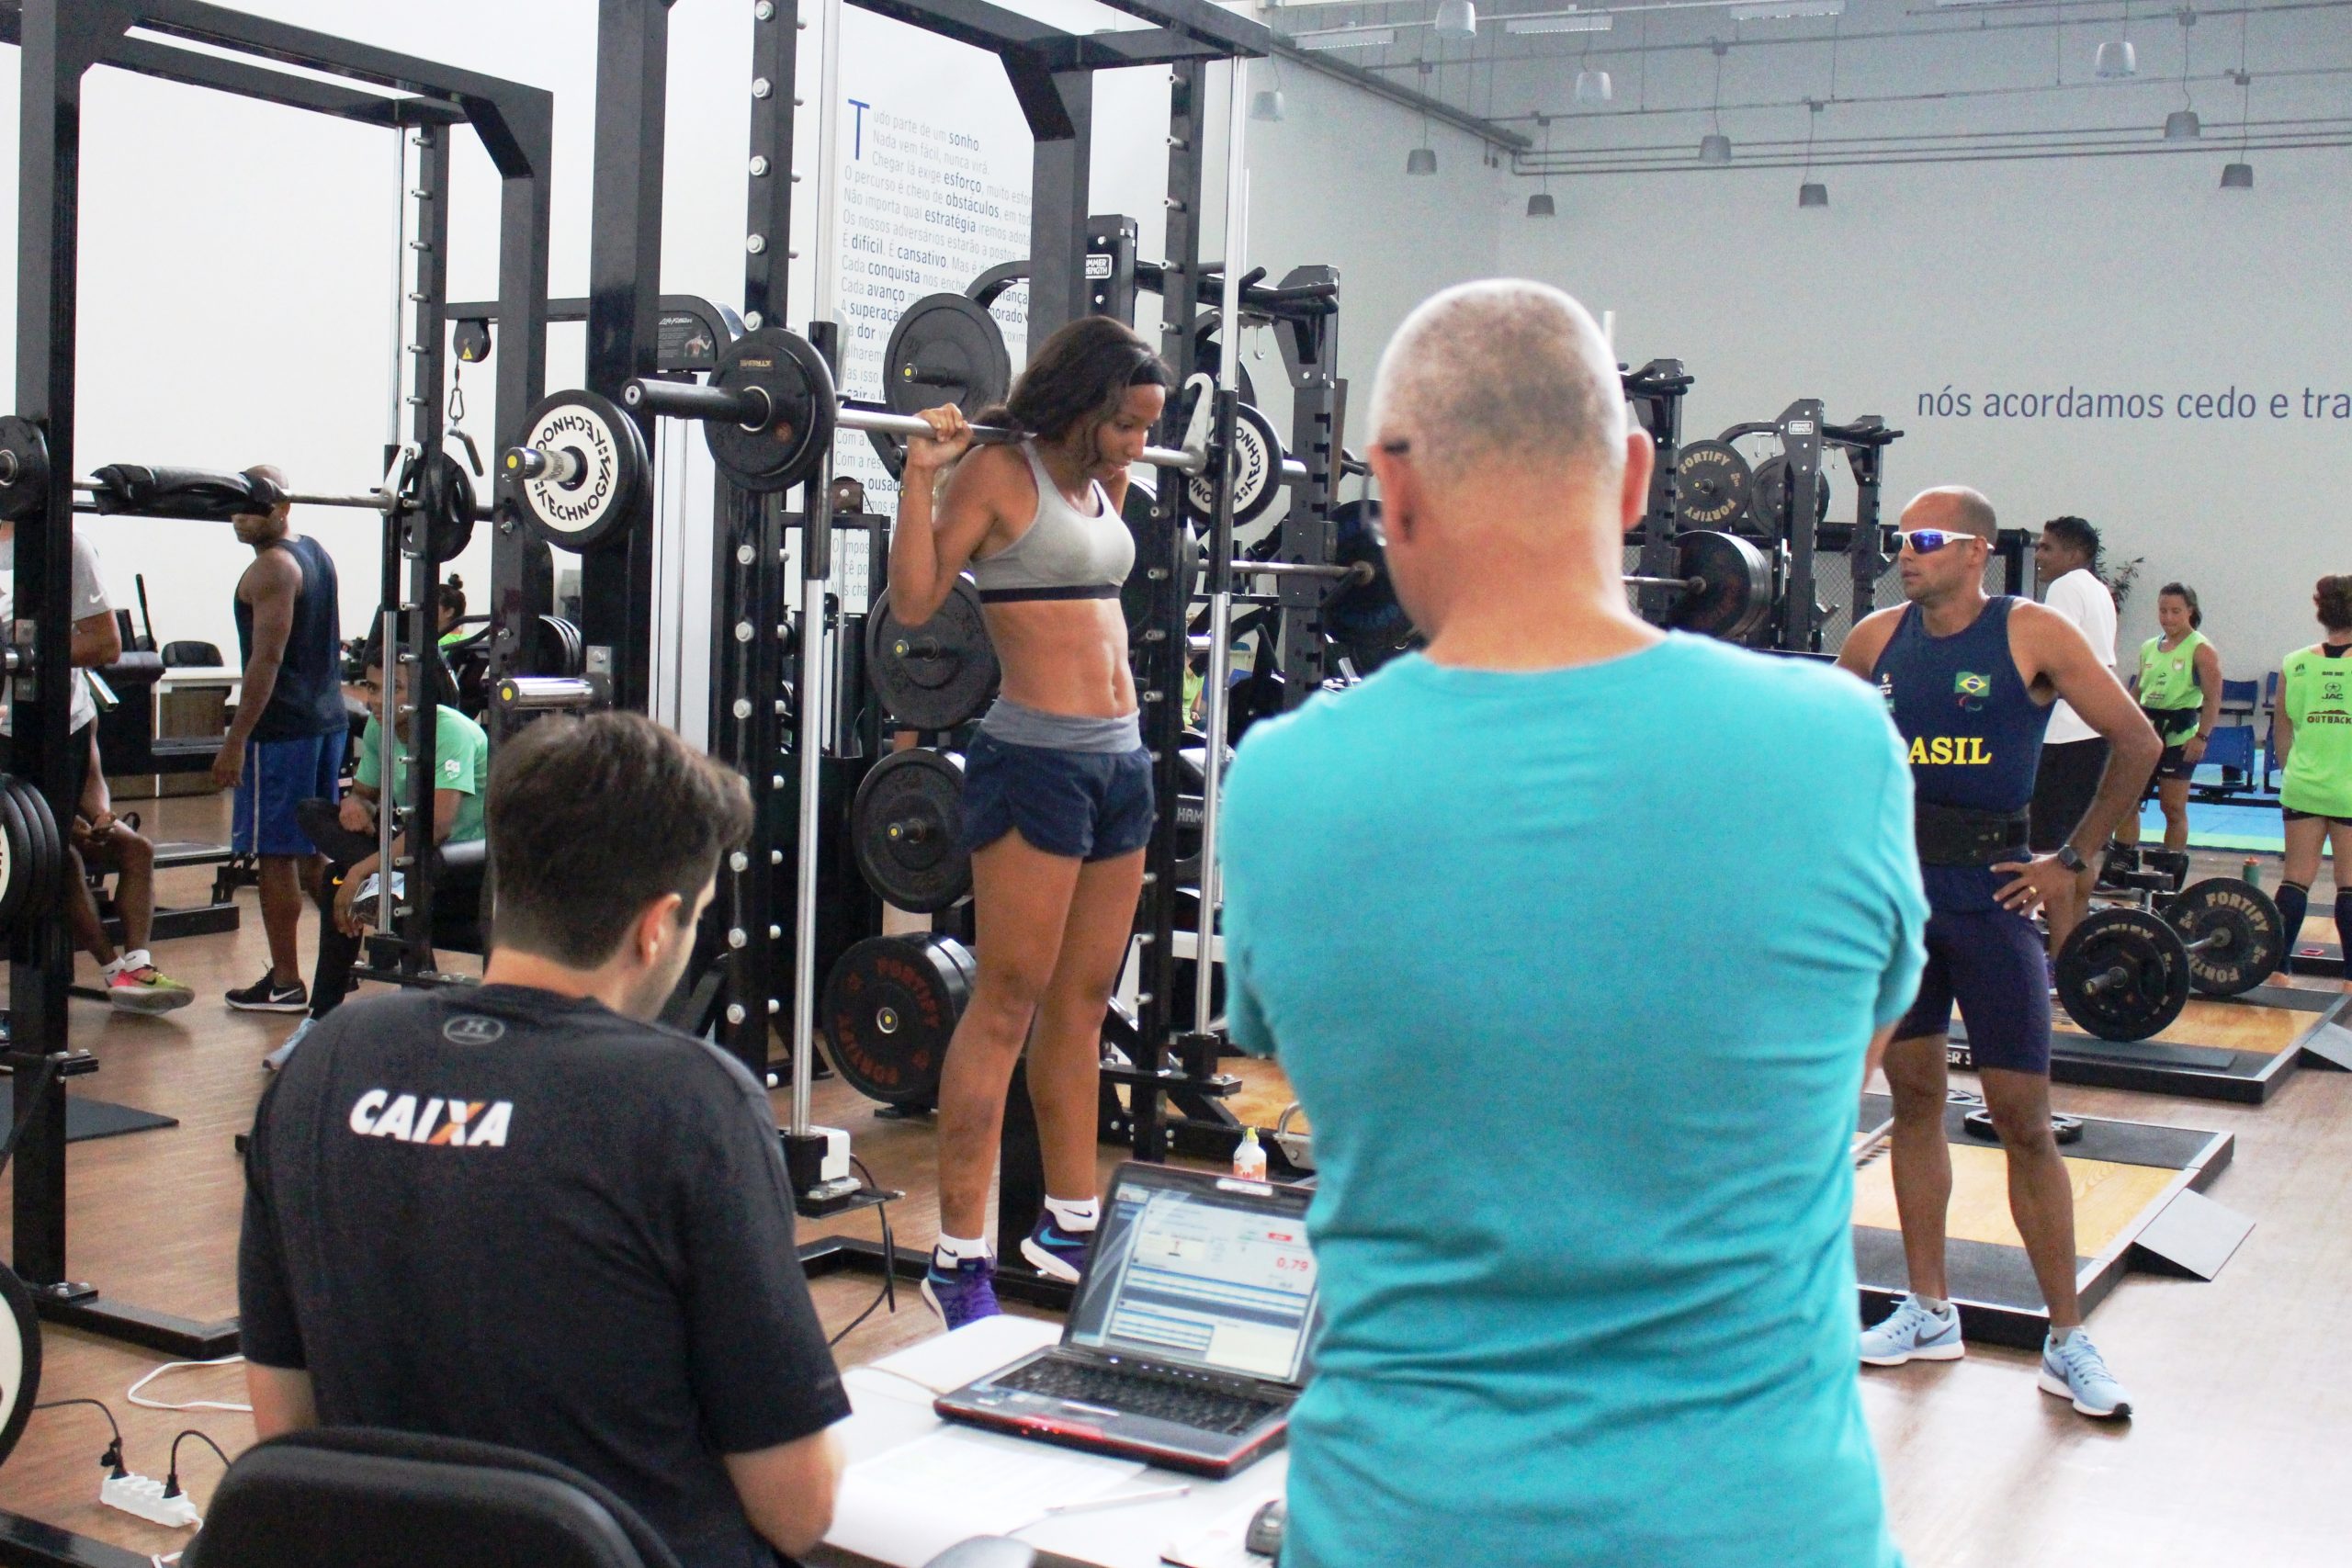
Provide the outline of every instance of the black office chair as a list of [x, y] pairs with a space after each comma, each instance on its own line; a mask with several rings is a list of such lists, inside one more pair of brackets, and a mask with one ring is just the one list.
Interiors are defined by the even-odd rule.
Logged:
[[[320, 1428], [266, 1441], [240, 1455], [213, 1495], [203, 1529], [186, 1549], [182, 1568], [679, 1568], [673, 1552], [632, 1507], [597, 1483], [560, 1463], [499, 1445], [371, 1428]], [[1007, 1538], [978, 1538], [941, 1553], [927, 1568], [1033, 1568], [1035, 1551]]]
[[207, 668], [223, 666], [224, 660], [219, 646], [203, 640], [176, 640], [164, 645], [160, 656], [164, 666], [174, 668]]

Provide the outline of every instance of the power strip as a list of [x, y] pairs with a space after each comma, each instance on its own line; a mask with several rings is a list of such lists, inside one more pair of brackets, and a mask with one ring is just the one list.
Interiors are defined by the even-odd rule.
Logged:
[[201, 1522], [191, 1498], [183, 1493], [166, 1498], [164, 1483], [134, 1473], [107, 1477], [102, 1481], [100, 1503], [141, 1518], [171, 1528], [193, 1528]]

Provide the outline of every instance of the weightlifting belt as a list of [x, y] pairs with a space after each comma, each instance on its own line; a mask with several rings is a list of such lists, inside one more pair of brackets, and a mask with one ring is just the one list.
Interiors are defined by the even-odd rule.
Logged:
[[1915, 803], [1915, 837], [1922, 866], [1984, 866], [2030, 859], [2029, 817], [2025, 812], [2008, 813], [1950, 807], [1919, 800]]

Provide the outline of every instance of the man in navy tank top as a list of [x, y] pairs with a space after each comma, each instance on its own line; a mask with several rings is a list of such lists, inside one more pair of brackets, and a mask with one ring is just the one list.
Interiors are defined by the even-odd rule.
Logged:
[[[1916, 791], [1916, 832], [1930, 912], [1920, 991], [1883, 1056], [1895, 1112], [1891, 1160], [1911, 1292], [1861, 1338], [1862, 1361], [1881, 1367], [1962, 1356], [1959, 1314], [1948, 1298], [1944, 1239], [1953, 1177], [1945, 1134], [1947, 1031], [1955, 1004], [1962, 1015], [1985, 1102], [2007, 1155], [2010, 1209], [2050, 1314], [2039, 1387], [2093, 1417], [2128, 1416], [2131, 1402], [2081, 1328], [2071, 1181], [2050, 1127], [2050, 1006], [2043, 940], [2030, 917], [2073, 887], [2075, 875], [2137, 800], [2162, 748], [2130, 695], [2072, 623], [2029, 599], [1986, 595], [1982, 583], [1997, 527], [1992, 505], [1976, 491], [1950, 486], [1921, 492], [1902, 513], [1899, 567], [1906, 605], [1871, 615], [1849, 634], [1838, 662], [1880, 687], [1907, 752]], [[2110, 745], [2097, 795], [2070, 839], [2052, 854], [2029, 851], [2029, 808], [2051, 707], [2062, 698]]]
[[[296, 803], [310, 797], [334, 801], [349, 725], [341, 683], [341, 627], [334, 561], [318, 541], [288, 531], [288, 503], [277, 500], [262, 510], [232, 517], [236, 537], [256, 554], [237, 585], [232, 607], [243, 671], [237, 706], [210, 772], [216, 788], [233, 788], [232, 849], [257, 857], [260, 907], [270, 952], [270, 970], [254, 984], [224, 994], [231, 1009], [300, 1014], [309, 1009], [297, 945], [306, 885], [314, 887], [325, 863], [297, 821]], [[259, 498], [281, 497], [289, 489], [284, 475], [273, 467], [246, 470]]]

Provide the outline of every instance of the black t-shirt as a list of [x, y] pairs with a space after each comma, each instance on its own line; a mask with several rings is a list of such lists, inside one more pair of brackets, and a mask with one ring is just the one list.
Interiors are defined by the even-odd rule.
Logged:
[[319, 1023], [263, 1098], [251, 1146], [240, 1263], [243, 1349], [254, 1363], [311, 1372], [320, 1419], [501, 1442], [572, 1465], [634, 1505], [690, 1568], [772, 1568], [775, 1558], [750, 1526], [719, 1455], [754, 1451], [816, 1433], [850, 1414], [796, 1253], [790, 1189], [765, 1095], [738, 1061], [699, 1040], [620, 1017], [599, 1004], [511, 986], [389, 996], [347, 1005]]

